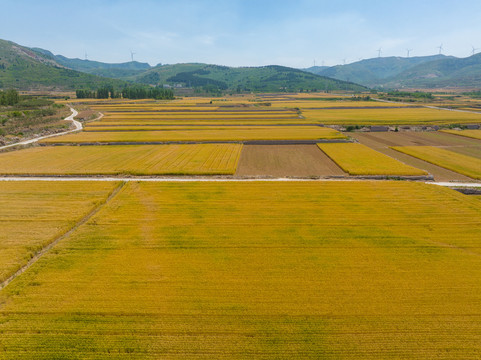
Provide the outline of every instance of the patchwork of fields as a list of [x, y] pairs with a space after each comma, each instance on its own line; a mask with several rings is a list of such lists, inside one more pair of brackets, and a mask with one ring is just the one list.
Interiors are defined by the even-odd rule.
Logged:
[[[73, 100], [105, 114], [101, 120], [85, 123], [84, 131], [43, 141], [42, 145], [0, 154], [0, 202], [0, 359], [431, 359], [479, 359], [481, 349], [481, 197], [464, 195], [448, 188], [411, 181], [354, 181], [360, 177], [433, 178], [439, 181], [481, 181], [481, 140], [477, 131], [352, 133], [318, 125], [435, 124], [479, 122], [478, 114], [436, 110], [413, 105], [359, 101], [350, 95], [314, 94], [260, 94], [213, 99], [189, 98], [166, 101], [134, 100]], [[29, 176], [54, 176], [59, 181], [33, 181]], [[300, 177], [302, 181], [282, 181], [268, 178]], [[80, 183], [70, 176], [85, 176]], [[327, 181], [304, 181], [324, 177]]]
[[128, 184], [93, 217], [0, 292], [0, 346], [2, 358], [17, 359], [83, 358], [149, 359], [168, 358], [317, 358], [396, 359], [403, 358], [476, 359], [481, 351], [481, 202], [445, 188], [407, 182], [243, 183], [132, 183]]

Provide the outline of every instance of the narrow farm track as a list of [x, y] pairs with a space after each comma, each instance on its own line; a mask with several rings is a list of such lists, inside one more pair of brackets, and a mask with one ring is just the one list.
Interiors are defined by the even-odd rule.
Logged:
[[[172, 177], [120, 177], [98, 176], [8, 176], [0, 177], [0, 182], [17, 181], [48, 181], [69, 182], [82, 181], [115, 182], [120, 181], [124, 183], [131, 182], [360, 182], [365, 181], [369, 182], [376, 181], [383, 182], [385, 179], [375, 179], [358, 177], [346, 178], [322, 178], [282, 177], [278, 178], [268, 177], [249, 177], [245, 178], [227, 177], [208, 177], [194, 176]], [[481, 182], [438, 182], [426, 181], [421, 179], [417, 182], [446, 187], [452, 187], [481, 188]], [[409, 180], [413, 182], [418, 180]]]
[[99, 204], [94, 208], [72, 227], [72, 228], [62, 235], [58, 237], [51, 242], [40, 250], [21, 268], [15, 273], [1, 283], [0, 284], [0, 291], [4, 288], [10, 283], [27, 270], [52, 248], [61, 241], [69, 236], [79, 227], [87, 222], [91, 218], [101, 210], [103, 206], [110, 202], [120, 191], [125, 184], [125, 182], [121, 182], [111, 193], [104, 201]]
[[[31, 139], [12, 144], [1, 146], [0, 149], [1, 150], [21, 145], [26, 145], [34, 143], [44, 139], [57, 136], [64, 135], [74, 132], [81, 131], [83, 128], [82, 123], [74, 119], [78, 114], [78, 111], [71, 107], [69, 107], [72, 113], [67, 117], [63, 120], [68, 121], [72, 121], [73, 124], [75, 128], [74, 129], [59, 133], [52, 134]], [[96, 120], [100, 119], [103, 115], [97, 119]]]

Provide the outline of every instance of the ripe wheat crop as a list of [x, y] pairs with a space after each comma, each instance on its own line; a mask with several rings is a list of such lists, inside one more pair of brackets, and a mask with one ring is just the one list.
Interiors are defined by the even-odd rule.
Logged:
[[431, 163], [468, 176], [475, 179], [481, 179], [481, 159], [466, 155], [456, 152], [436, 147], [426, 146], [406, 146], [402, 147], [392, 147], [393, 149]]
[[481, 204], [478, 200], [442, 187], [407, 182], [177, 183], [132, 183], [128, 184], [92, 218], [8, 286], [0, 292], [0, 356], [6, 359], [101, 358], [130, 359], [189, 358], [366, 359], [478, 359], [481, 352]]
[[108, 197], [115, 185], [114, 183], [64, 182], [59, 183], [43, 182], [34, 183], [30, 182], [0, 182], [0, 282], [5, 280], [29, 261], [37, 252], [73, 227], [77, 222], [97, 205]]
[[236, 169], [242, 146], [238, 144], [189, 144], [173, 145], [93, 146], [83, 146], [37, 147], [9, 153], [0, 154], [0, 174], [83, 175], [92, 175], [96, 174], [107, 175], [197, 175], [234, 174]]
[[316, 126], [288, 126], [284, 127], [270, 127], [266, 128], [250, 127], [246, 127], [242, 129], [208, 130], [210, 131], [198, 130], [147, 131], [106, 132], [84, 132], [49, 138], [41, 141], [43, 143], [100, 143], [123, 142], [152, 142], [175, 141], [237, 141], [260, 140], [305, 140], [328, 139], [339, 139], [346, 138], [342, 134], [335, 130]]
[[424, 170], [415, 168], [374, 150], [364, 145], [356, 143], [343, 143], [339, 144], [318, 144], [319, 148], [346, 172], [352, 175], [403, 175], [401, 176], [428, 175]]
[[426, 108], [393, 108], [391, 109], [347, 109], [303, 110], [302, 114], [305, 118], [314, 122], [325, 124], [354, 125], [405, 125], [428, 124], [447, 124], [460, 123], [481, 122], [481, 114], [466, 113], [432, 109]]

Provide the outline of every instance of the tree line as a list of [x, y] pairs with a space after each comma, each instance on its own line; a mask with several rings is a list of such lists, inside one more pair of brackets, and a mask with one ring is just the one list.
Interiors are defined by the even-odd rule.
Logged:
[[102, 99], [115, 98], [138, 99], [146, 99], [169, 100], [174, 99], [174, 92], [170, 89], [165, 89], [161, 87], [128, 86], [117, 92], [112, 86], [102, 86], [95, 91], [79, 89], [75, 91], [78, 99], [91, 98]]

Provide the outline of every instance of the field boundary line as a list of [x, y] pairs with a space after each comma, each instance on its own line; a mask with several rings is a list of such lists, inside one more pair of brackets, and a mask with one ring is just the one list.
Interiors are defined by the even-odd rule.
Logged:
[[0, 283], [0, 291], [6, 287], [10, 283], [27, 270], [33, 265], [44, 255], [51, 249], [61, 241], [69, 236], [81, 226], [89, 220], [96, 214], [119, 193], [123, 187], [127, 182], [121, 182], [109, 195], [106, 199], [102, 201], [96, 206], [88, 213], [71, 227], [70, 229], [63, 234], [59, 236], [45, 246], [37, 252], [35, 254], [29, 261], [13, 274], [4, 281]]
[[1, 150], [21, 145], [28, 145], [39, 141], [48, 138], [52, 137], [59, 136], [79, 131], [83, 129], [82, 123], [74, 119], [78, 115], [78, 111], [73, 108], [69, 106], [72, 113], [67, 117], [62, 120], [67, 121], [71, 121], [75, 127], [75, 129], [69, 130], [64, 132], [47, 135], [38, 137], [32, 139], [26, 140], [12, 144], [1, 146], [0, 149]]

